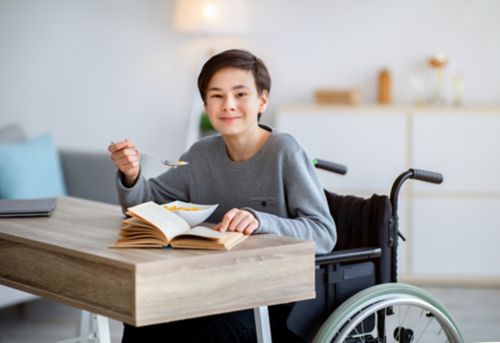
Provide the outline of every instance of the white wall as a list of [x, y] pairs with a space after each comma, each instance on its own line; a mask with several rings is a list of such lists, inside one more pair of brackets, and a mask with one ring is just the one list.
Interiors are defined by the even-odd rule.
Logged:
[[0, 125], [16, 121], [22, 123], [31, 136], [51, 131], [59, 147], [89, 150], [104, 150], [109, 141], [129, 137], [134, 138], [141, 148], [173, 159], [184, 150], [189, 113], [197, 74], [208, 45], [218, 48], [243, 47], [253, 51], [267, 63], [273, 78], [268, 122], [274, 109], [282, 104], [312, 101], [312, 91], [319, 87], [360, 87], [365, 103], [374, 103], [376, 74], [380, 67], [389, 66], [394, 80], [394, 98], [396, 103], [404, 104], [414, 100], [414, 95], [408, 85], [410, 76], [417, 72], [426, 71], [425, 59], [440, 51], [450, 56], [450, 63], [446, 70], [449, 77], [460, 72], [464, 75], [466, 104], [500, 103], [500, 0], [394, 0], [374, 1], [352, 0], [248, 0], [248, 9], [251, 31], [244, 37], [215, 39], [209, 42], [203, 38], [173, 32], [171, 27], [173, 2], [166, 0], [0, 0]]

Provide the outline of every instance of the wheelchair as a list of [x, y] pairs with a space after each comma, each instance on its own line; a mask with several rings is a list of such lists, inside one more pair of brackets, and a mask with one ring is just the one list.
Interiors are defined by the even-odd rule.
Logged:
[[[294, 303], [287, 321], [288, 328], [307, 342], [319, 343], [330, 342], [369, 342], [374, 343], [397, 342], [401, 343], [418, 342], [444, 342], [461, 343], [463, 339], [457, 325], [445, 307], [429, 293], [417, 287], [397, 282], [397, 250], [399, 238], [405, 239], [398, 230], [398, 197], [401, 187], [406, 180], [411, 179], [440, 184], [443, 179], [441, 174], [424, 170], [410, 169], [397, 177], [392, 186], [390, 196], [374, 194], [367, 199], [349, 195], [341, 195], [325, 190], [328, 206], [336, 224], [338, 237], [335, 249], [329, 254], [316, 256], [316, 299]], [[316, 168], [344, 175], [348, 171], [345, 166], [323, 160], [317, 159], [313, 161]]]

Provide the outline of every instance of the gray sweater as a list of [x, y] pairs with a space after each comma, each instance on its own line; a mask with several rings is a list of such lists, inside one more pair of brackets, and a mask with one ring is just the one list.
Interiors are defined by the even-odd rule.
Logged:
[[336, 240], [336, 231], [334, 222], [329, 212], [324, 193], [311, 162], [304, 150], [291, 135], [273, 130], [267, 142], [251, 159], [240, 162], [233, 162], [228, 156], [222, 136], [214, 136], [203, 139], [193, 145], [180, 159], [190, 162], [187, 166], [172, 168], [155, 178], [147, 180], [141, 175], [131, 188], [123, 186], [120, 173], [117, 174], [117, 186], [120, 203], [123, 209], [150, 200], [161, 203], [177, 200], [187, 201], [200, 204], [220, 204], [208, 220], [217, 224], [231, 208], [239, 208], [251, 211], [260, 223], [256, 233], [270, 233], [288, 236], [306, 240], [313, 240], [316, 244], [316, 253], [326, 253], [332, 250]]

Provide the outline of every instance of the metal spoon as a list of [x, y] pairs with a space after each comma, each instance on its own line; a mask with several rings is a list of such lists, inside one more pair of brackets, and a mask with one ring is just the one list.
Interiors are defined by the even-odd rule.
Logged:
[[180, 166], [185, 166], [189, 164], [189, 162], [187, 161], [177, 160], [179, 161], [172, 161], [164, 160], [153, 154], [148, 152], [142, 151], [141, 152], [141, 153], [152, 157], [156, 159], [166, 166], [168, 166], [176, 168]]
[[[159, 161], [163, 164], [170, 167], [176, 168], [180, 166], [185, 166], [189, 164], [189, 162], [187, 161], [177, 160], [179, 161], [174, 161], [164, 160], [154, 154], [148, 152], [142, 151], [139, 152], [142, 154], [144, 154], [152, 157]], [[138, 152], [140, 151], [138, 150], [133, 148], [129, 148]], [[112, 142], [111, 140], [111, 144], [114, 144], [113, 140]]]

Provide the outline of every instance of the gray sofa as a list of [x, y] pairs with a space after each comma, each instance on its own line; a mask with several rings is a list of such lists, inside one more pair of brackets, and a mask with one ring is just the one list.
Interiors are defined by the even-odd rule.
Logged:
[[67, 191], [70, 196], [78, 197], [113, 204], [118, 204], [117, 196], [115, 186], [115, 179], [116, 169], [110, 158], [108, 153], [69, 151], [60, 151], [60, 158]]
[[[70, 151], [61, 151], [60, 156], [66, 187], [68, 195], [93, 200], [114, 204], [118, 204], [115, 187], [115, 176], [116, 170], [107, 153], [101, 153]], [[36, 296], [7, 287], [0, 285], [0, 308], [31, 300], [37, 298]]]

